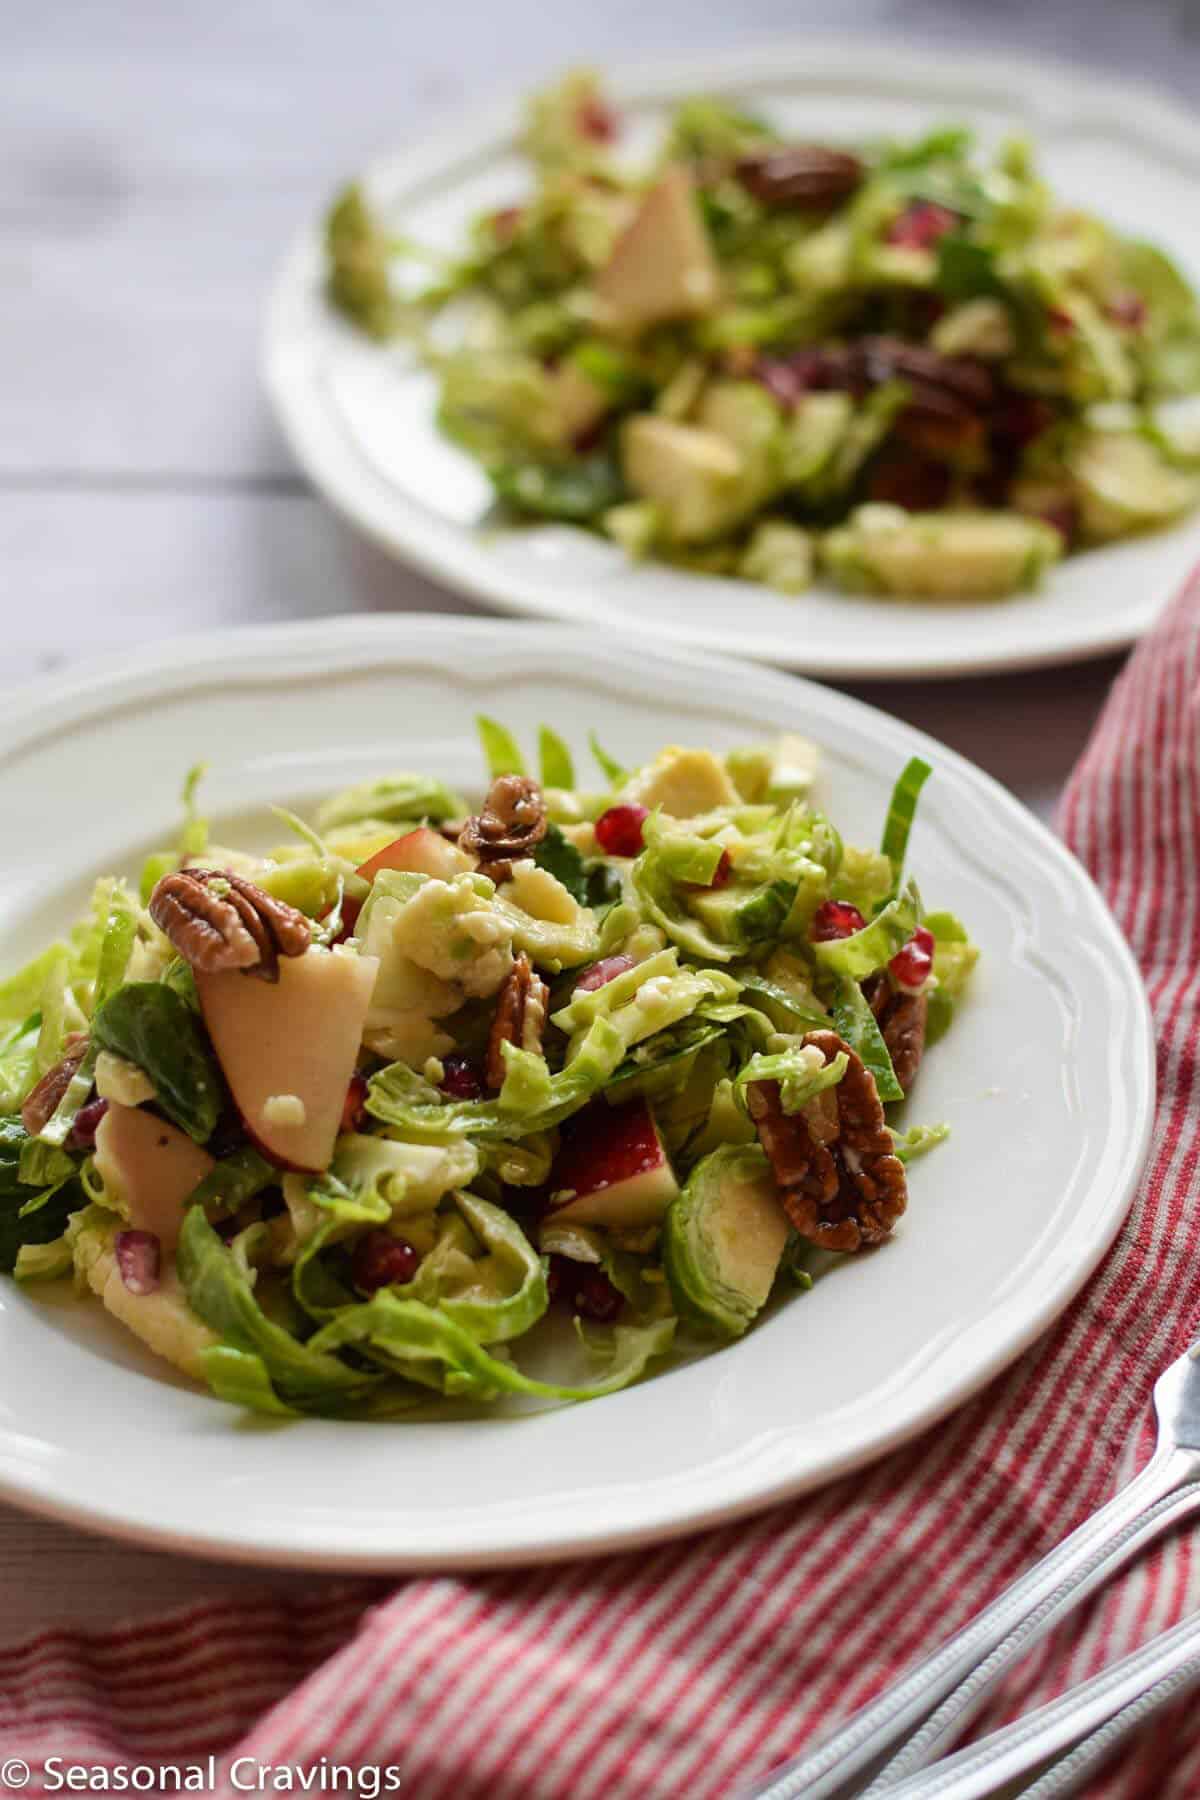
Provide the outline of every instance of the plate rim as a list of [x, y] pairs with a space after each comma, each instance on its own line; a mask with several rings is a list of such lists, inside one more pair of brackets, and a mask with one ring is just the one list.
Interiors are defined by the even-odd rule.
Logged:
[[[597, 1530], [531, 1550], [528, 1546], [418, 1552], [396, 1548], [301, 1545], [286, 1542], [282, 1517], [275, 1511], [273, 1527], [224, 1519], [205, 1525], [156, 1525], [124, 1516], [106, 1503], [58, 1497], [40, 1468], [18, 1475], [0, 1470], [0, 1497], [22, 1509], [122, 1541], [245, 1564], [353, 1571], [499, 1567], [565, 1560], [646, 1546], [759, 1512], [874, 1462], [967, 1402], [1022, 1354], [1071, 1303], [1111, 1246], [1129, 1210], [1149, 1149], [1155, 1114], [1155, 1040], [1147, 993], [1132, 952], [1092, 877], [1049, 827], [993, 777], [957, 752], [879, 708], [816, 682], [693, 650], [646, 643], [646, 654], [697, 674], [738, 675], [796, 707], [808, 692], [825, 711], [822, 730], [869, 721], [874, 735], [895, 736], [906, 750], [931, 753], [991, 806], [1008, 815], [1075, 888], [1085, 904], [1140, 1042], [1129, 1051], [1136, 1088], [1134, 1119], [1119, 1168], [1110, 1176], [1110, 1198], [1084, 1254], [1054, 1276], [1034, 1310], [964, 1374], [948, 1382], [867, 1444], [827, 1457], [818, 1474], [770, 1481], [731, 1499], [677, 1507], [671, 1517], [647, 1526]], [[177, 639], [43, 678], [11, 696], [14, 703], [0, 718], [0, 761], [44, 735], [46, 715], [53, 714], [53, 729], [99, 722], [110, 711], [244, 665], [249, 680], [266, 657], [282, 682], [295, 679], [318, 658], [326, 670], [340, 651], [348, 670], [385, 646], [401, 661], [429, 646], [445, 654], [450, 635], [459, 651], [463, 638], [545, 646], [560, 655], [584, 648], [594, 632], [572, 626], [431, 614], [407, 614], [229, 628]], [[12, 1428], [0, 1423], [0, 1452], [10, 1468], [20, 1460], [8, 1444]], [[297, 666], [285, 666], [289, 650]]]
[[[1044, 120], [1124, 118], [1125, 132], [1200, 169], [1200, 123], [1168, 89], [1071, 66], [1064, 60], [901, 43], [898, 39], [798, 33], [739, 47], [647, 56], [606, 69], [605, 83], [620, 101], [649, 103], [706, 83], [720, 87], [782, 78], [820, 82], [864, 69], [902, 94], [916, 80], [960, 83], [994, 96], [1016, 90]], [[503, 613], [580, 625], [610, 625], [670, 644], [679, 641], [679, 626], [609, 610], [594, 596], [586, 622], [578, 611], [487, 557], [472, 529], [433, 515], [378, 475], [359, 452], [357, 472], [348, 475], [329, 404], [315, 401], [315, 379], [294, 372], [281, 327], [318, 242], [318, 221], [312, 218], [294, 235], [268, 288], [259, 335], [259, 377], [283, 437], [302, 471], [333, 510], [386, 554], [455, 592]], [[1128, 647], [1150, 627], [1172, 596], [1167, 584], [1142, 588], [1135, 578], [1121, 617], [1096, 625], [1064, 608], [1062, 623], [1035, 645], [874, 659], [860, 648], [864, 633], [846, 632], [857, 653], [820, 650], [815, 656], [790, 640], [767, 651], [741, 645], [731, 631], [699, 628], [687, 640], [698, 649], [823, 678], [898, 681], [1013, 672], [1093, 660]], [[510, 91], [457, 111], [449, 123], [369, 155], [358, 174], [364, 181], [403, 179], [411, 187], [435, 181], [456, 165], [511, 143], [523, 95]], [[936, 616], [937, 602], [895, 602]], [[1019, 596], [978, 605], [1020, 606]]]

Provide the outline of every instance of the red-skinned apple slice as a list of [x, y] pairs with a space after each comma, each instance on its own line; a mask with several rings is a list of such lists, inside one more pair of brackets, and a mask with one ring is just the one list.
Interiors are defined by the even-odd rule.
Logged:
[[369, 881], [382, 870], [409, 871], [447, 881], [473, 868], [473, 860], [439, 833], [422, 825], [387, 844], [360, 865], [357, 873]]
[[[358, 866], [357, 873], [370, 882], [382, 870], [395, 870], [424, 874], [447, 881], [475, 867], [473, 860], [438, 832], [423, 826], [394, 839]], [[363, 903], [347, 895], [343, 903], [343, 929], [337, 941], [342, 941], [354, 932]]]
[[548, 1211], [555, 1216], [585, 1224], [619, 1227], [639, 1227], [658, 1222], [679, 1188], [647, 1103], [640, 1098], [615, 1109], [602, 1103], [590, 1105], [564, 1128], [563, 1141], [552, 1171], [552, 1196]]
[[95, 1165], [108, 1190], [124, 1201], [132, 1228], [153, 1233], [159, 1239], [164, 1255], [174, 1251], [182, 1222], [184, 1202], [215, 1165], [213, 1157], [179, 1129], [147, 1111], [111, 1101], [95, 1132]]
[[378, 959], [313, 947], [300, 957], [281, 959], [277, 984], [263, 982], [234, 971], [196, 975], [197, 993], [212, 1043], [249, 1136], [265, 1157], [281, 1167], [302, 1172], [321, 1172], [331, 1161], [378, 967]]

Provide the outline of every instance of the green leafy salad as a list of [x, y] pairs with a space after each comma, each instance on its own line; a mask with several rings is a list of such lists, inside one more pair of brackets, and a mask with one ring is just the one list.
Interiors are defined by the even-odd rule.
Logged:
[[180, 841], [146, 863], [138, 886], [106, 877], [73, 932], [0, 985], [0, 1266], [24, 1284], [70, 1275], [152, 1350], [229, 1402], [270, 1413], [400, 1418], [438, 1401], [576, 1400], [617, 1391], [666, 1358], [744, 1334], [776, 1291], [800, 1291], [831, 1261], [887, 1240], [907, 1203], [907, 1164], [946, 1134], [944, 1126], [888, 1123], [916, 1079], [924, 1050], [947, 1030], [977, 953], [954, 915], [927, 912], [904, 859], [926, 764], [914, 759], [898, 777], [878, 848], [849, 846], [811, 799], [817, 753], [797, 736], [725, 753], [674, 747], [627, 771], [591, 740], [600, 780], [580, 789], [566, 744], [543, 729], [537, 780], [503, 726], [479, 720], [491, 784], [477, 811], [437, 779], [402, 772], [328, 798], [309, 823], [282, 811], [290, 842], [261, 856], [212, 844], [189, 777]]
[[389, 232], [386, 210], [355, 184], [340, 194], [326, 221], [327, 291], [335, 307], [374, 338], [410, 341], [439, 377], [441, 428], [484, 465], [500, 502], [514, 515], [572, 521], [605, 533], [630, 552], [800, 593], [818, 571], [850, 593], [986, 599], [1029, 587], [1065, 553], [1171, 523], [1200, 502], [1200, 310], [1191, 285], [1164, 253], [1055, 198], [1036, 172], [1029, 144], [1017, 139], [984, 156], [965, 129], [942, 128], [914, 141], [831, 146], [782, 137], [768, 119], [701, 96], [678, 106], [656, 159], [636, 168], [619, 154], [619, 120], [590, 74], [576, 73], [531, 103], [523, 136], [531, 189], [476, 220], [462, 256], [446, 261]]

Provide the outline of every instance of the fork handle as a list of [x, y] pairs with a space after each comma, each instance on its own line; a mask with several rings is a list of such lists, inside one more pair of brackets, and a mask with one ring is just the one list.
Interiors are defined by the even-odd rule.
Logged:
[[[1005, 1790], [1074, 1745], [1090, 1746], [1080, 1762], [1091, 1754], [1093, 1737], [1110, 1751], [1119, 1738], [1159, 1709], [1189, 1692], [1200, 1678], [1200, 1617], [1192, 1616], [1079, 1686], [942, 1761], [887, 1790], [897, 1800], [981, 1800]], [[1055, 1771], [1065, 1792], [1079, 1772], [1078, 1761], [1074, 1771]], [[1049, 1780], [1037, 1783], [1034, 1791], [1052, 1789]]]
[[[1135, 1550], [1123, 1548], [1131, 1525], [1197, 1474], [1195, 1458], [1175, 1451], [1156, 1455], [1135, 1478], [934, 1653], [847, 1722], [837, 1733], [801, 1758], [776, 1771], [751, 1792], [755, 1800], [830, 1800], [857, 1778], [874, 1769], [897, 1743], [914, 1732], [953, 1689], [1047, 1602], [1054, 1602], [1053, 1620], [1112, 1573]], [[1135, 1533], [1137, 1549], [1147, 1539]]]
[[1059, 1622], [1082, 1598], [1139, 1554], [1150, 1542], [1200, 1510], [1200, 1482], [1188, 1482], [1131, 1519], [1112, 1539], [1101, 1545], [1038, 1606], [1023, 1619], [982, 1663], [953, 1691], [885, 1767], [866, 1791], [871, 1798], [891, 1794], [905, 1779], [936, 1761], [964, 1730], [998, 1678]]

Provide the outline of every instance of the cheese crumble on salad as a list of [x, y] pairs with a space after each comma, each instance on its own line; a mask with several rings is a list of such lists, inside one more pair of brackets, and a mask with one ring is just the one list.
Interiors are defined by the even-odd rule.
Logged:
[[543, 728], [537, 778], [502, 725], [479, 720], [491, 785], [474, 808], [436, 778], [400, 772], [333, 795], [307, 821], [281, 811], [291, 841], [261, 856], [212, 844], [189, 777], [180, 841], [147, 862], [136, 885], [106, 877], [76, 928], [0, 986], [0, 1266], [26, 1284], [69, 1275], [150, 1349], [226, 1401], [263, 1412], [392, 1419], [451, 1401], [581, 1400], [619, 1390], [669, 1358], [743, 1335], [773, 1299], [806, 1288], [831, 1262], [886, 1242], [906, 1209], [908, 1168], [946, 1129], [896, 1120], [929, 1048], [949, 1029], [977, 955], [964, 926], [949, 912], [928, 912], [904, 863], [926, 764], [914, 759], [899, 774], [877, 848], [850, 846], [812, 800], [817, 754], [797, 736], [729, 752], [670, 747], [639, 768], [623, 769], [592, 739], [598, 782], [580, 788], [566, 744]]

